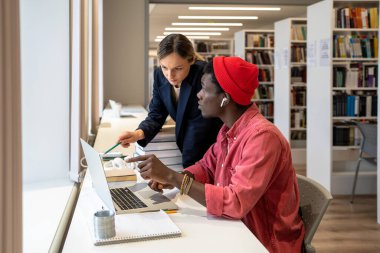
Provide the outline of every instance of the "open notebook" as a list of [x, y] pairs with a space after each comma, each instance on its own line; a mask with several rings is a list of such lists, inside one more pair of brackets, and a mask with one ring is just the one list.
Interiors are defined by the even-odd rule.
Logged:
[[177, 237], [181, 236], [181, 231], [164, 211], [161, 210], [157, 212], [149, 212], [125, 214], [119, 215], [115, 215], [115, 222], [116, 236], [108, 239], [97, 240], [94, 235], [94, 228], [92, 220], [91, 220], [89, 225], [93, 240], [94, 245], [101, 245], [117, 243], [141, 241], [144, 240], [151, 240], [168, 238]]

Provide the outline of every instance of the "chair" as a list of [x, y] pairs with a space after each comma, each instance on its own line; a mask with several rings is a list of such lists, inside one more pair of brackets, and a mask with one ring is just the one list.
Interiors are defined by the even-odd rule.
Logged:
[[361, 162], [363, 159], [371, 163], [376, 164], [377, 162], [377, 124], [375, 123], [370, 123], [354, 122], [355, 124], [358, 128], [362, 136], [362, 141], [361, 141], [359, 157], [357, 162], [354, 180], [352, 191], [352, 194], [351, 203], [353, 203], [357, 181], [358, 174]]
[[311, 179], [301, 175], [297, 175], [298, 186], [300, 194], [300, 210], [302, 219], [304, 223], [305, 229], [305, 236], [304, 240], [305, 250], [306, 253], [316, 253], [315, 248], [311, 244], [314, 235], [323, 217], [332, 198], [332, 195], [321, 185], [315, 181]]

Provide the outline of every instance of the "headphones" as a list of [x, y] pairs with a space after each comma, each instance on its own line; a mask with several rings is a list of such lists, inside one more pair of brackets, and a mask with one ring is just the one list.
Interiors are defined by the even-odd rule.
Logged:
[[228, 104], [230, 101], [229, 95], [227, 93], [224, 95], [226, 95], [222, 100], [220, 106], [221, 108]]

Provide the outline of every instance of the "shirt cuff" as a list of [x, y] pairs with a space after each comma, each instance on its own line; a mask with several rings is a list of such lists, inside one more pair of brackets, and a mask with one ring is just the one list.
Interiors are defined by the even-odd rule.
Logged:
[[224, 191], [223, 187], [221, 187], [209, 184], [205, 184], [205, 191], [206, 205], [208, 213], [218, 216], [222, 216], [223, 210], [223, 191]]
[[205, 171], [200, 165], [196, 164], [185, 169], [185, 171], [188, 171], [194, 175], [194, 179], [199, 182], [204, 184], [208, 182], [207, 172], [206, 174]]

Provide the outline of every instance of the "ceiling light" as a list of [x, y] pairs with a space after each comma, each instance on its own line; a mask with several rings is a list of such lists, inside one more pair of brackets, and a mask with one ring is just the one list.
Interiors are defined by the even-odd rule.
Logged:
[[156, 35], [156, 39], [162, 39], [166, 37], [167, 36], [162, 36], [158, 35], [157, 37]]
[[210, 36], [187, 36], [187, 38], [192, 39], [210, 39]]
[[161, 38], [157, 38], [153, 41], [158, 42], [159, 42], [163, 39]]
[[219, 32], [165, 32], [162, 34], [167, 35], [175, 33], [180, 33], [184, 35], [203, 35], [218, 36], [222, 34]]
[[213, 28], [214, 27], [208, 28], [200, 27], [202, 28], [192, 27], [188, 28], [182, 27], [166, 27], [165, 30], [168, 31], [229, 31], [229, 28], [221, 28], [217, 27]]
[[224, 10], [228, 11], [233, 10], [231, 11], [236, 10], [241, 11], [239, 10], [248, 11], [279, 11], [282, 9], [278, 7], [223, 7], [217, 6], [219, 7], [205, 6], [192, 6], [187, 9], [192, 10]]
[[243, 24], [241, 23], [209, 23], [191, 23], [179, 22], [175, 22], [177, 23], [173, 23], [170, 25], [177, 26], [243, 26]]
[[258, 17], [256, 16], [178, 16], [179, 19], [245, 19], [249, 20], [258, 19]]

